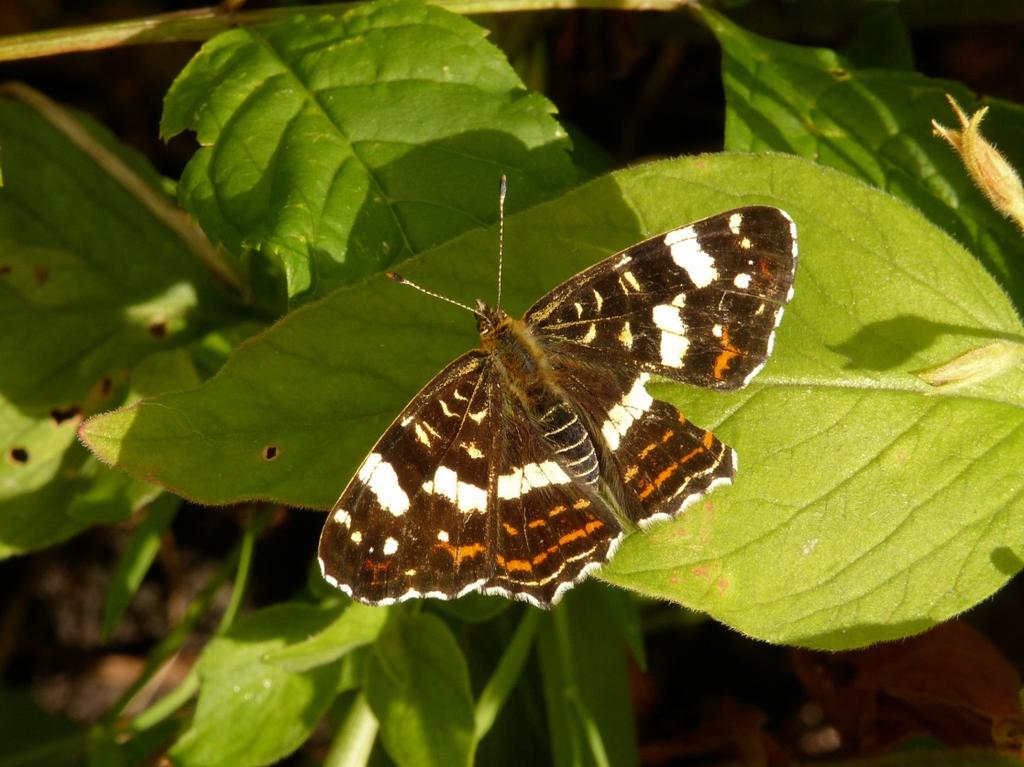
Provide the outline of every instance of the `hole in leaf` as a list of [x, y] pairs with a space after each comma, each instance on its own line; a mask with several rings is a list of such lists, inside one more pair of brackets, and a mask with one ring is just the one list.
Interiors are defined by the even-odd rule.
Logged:
[[29, 458], [29, 453], [24, 447], [12, 447], [9, 452], [9, 456], [12, 461], [19, 464], [26, 464]]
[[149, 325], [148, 330], [150, 334], [156, 338], [164, 338], [167, 334], [167, 327], [165, 322], [161, 321], [155, 321]]
[[68, 420], [79, 416], [81, 412], [79, 407], [76, 405], [72, 405], [66, 408], [54, 408], [50, 410], [50, 415], [56, 425], [59, 425]]
[[34, 269], [34, 275], [37, 282], [41, 285], [46, 283], [48, 279], [48, 267], [44, 265], [36, 265]]
[[279, 455], [279, 450], [277, 446], [273, 445], [268, 445], [264, 447], [262, 452], [264, 460], [270, 461], [275, 459]]

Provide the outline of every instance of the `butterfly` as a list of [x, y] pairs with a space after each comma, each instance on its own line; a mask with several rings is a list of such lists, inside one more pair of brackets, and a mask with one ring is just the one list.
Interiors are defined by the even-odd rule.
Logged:
[[724, 392], [745, 386], [763, 366], [772, 349], [774, 332], [791, 297], [798, 254], [796, 227], [791, 217], [779, 208], [753, 205], [724, 212], [639, 242], [586, 269], [549, 292], [517, 320], [500, 308], [500, 263], [506, 184], [502, 177], [499, 222], [499, 302], [493, 309], [479, 300], [474, 309], [481, 346], [455, 359], [418, 393], [378, 440], [328, 515], [318, 546], [322, 577], [357, 601], [380, 606], [420, 596], [451, 600], [472, 591], [521, 599], [543, 608], [555, 604], [566, 591], [611, 558], [626, 532], [677, 516], [714, 487], [731, 482], [737, 466], [734, 451], [669, 404], [650, 397], [645, 387], [653, 375]]

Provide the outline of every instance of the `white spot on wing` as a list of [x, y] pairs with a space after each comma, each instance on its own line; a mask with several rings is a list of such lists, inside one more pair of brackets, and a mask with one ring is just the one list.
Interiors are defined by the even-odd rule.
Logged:
[[738, 273], [733, 280], [735, 287], [745, 290], [749, 288], [751, 284], [751, 276], [747, 273]]
[[357, 530], [352, 532], [350, 536], [350, 540], [354, 543], [359, 544], [362, 542], [362, 533]]
[[717, 338], [721, 338], [723, 334], [723, 326], [720, 324], [715, 324], [712, 328], [712, 334]]
[[430, 439], [427, 433], [419, 422], [417, 422], [414, 428], [416, 435], [418, 441], [426, 447], [430, 447], [431, 443]]
[[590, 323], [589, 327], [587, 332], [581, 340], [581, 343], [590, 345], [588, 344], [592, 343], [596, 339], [597, 335], [596, 323]]
[[686, 328], [679, 309], [671, 305], [658, 305], [653, 308], [652, 317], [657, 327], [661, 330], [660, 347], [660, 359], [662, 364], [671, 367], [682, 367], [684, 357], [689, 345], [689, 341], [686, 336]]
[[397, 540], [389, 536], [385, 541], [381, 552], [386, 556], [390, 556], [397, 552], [399, 545]]
[[631, 388], [624, 396], [622, 400], [609, 411], [608, 418], [602, 426], [602, 434], [608, 447], [613, 451], [619, 448], [621, 437], [626, 435], [632, 424], [648, 410], [654, 401], [644, 387], [650, 376], [646, 373], [642, 373], [637, 378]]
[[472, 414], [472, 412], [468, 414], [468, 417], [478, 424], [480, 424], [487, 415], [487, 409], [486, 407], [478, 411]]
[[487, 498], [486, 490], [470, 483], [459, 480], [456, 472], [446, 466], [440, 466], [436, 469], [433, 479], [426, 481], [422, 486], [423, 490], [428, 493], [444, 497], [453, 502], [457, 509], [464, 513], [481, 512], [486, 510]]
[[718, 276], [714, 259], [700, 248], [694, 228], [688, 226], [669, 233], [665, 236], [664, 243], [670, 248], [674, 262], [681, 268], [686, 271], [690, 279], [697, 288], [703, 288], [712, 283]]
[[635, 276], [631, 271], [625, 271], [622, 276], [629, 284], [632, 289], [638, 292], [641, 290], [640, 285]]
[[603, 304], [603, 298], [600, 293], [600, 292], [595, 289], [592, 289], [593, 295], [594, 295], [596, 311], [599, 312], [601, 311]]
[[633, 338], [629, 321], [625, 321], [618, 337], [623, 346], [628, 349], [632, 349], [633, 342]]
[[439, 530], [437, 534], [437, 539], [442, 542], [449, 542], [449, 535], [447, 531], [443, 530]]
[[479, 449], [475, 442], [471, 442], [467, 443], [463, 442], [460, 445], [472, 459], [479, 459], [484, 457], [484, 453]]
[[739, 235], [743, 217], [739, 212], [730, 215], [728, 225], [731, 232], [735, 235]]
[[339, 508], [335, 512], [332, 519], [338, 524], [342, 525], [348, 529], [351, 525], [351, 517], [349, 513], [343, 509]]
[[513, 499], [517, 498], [533, 489], [551, 485], [557, 485], [569, 483], [571, 479], [556, 461], [545, 461], [541, 463], [530, 463], [498, 477], [497, 488], [497, 494], [500, 499]]
[[409, 498], [400, 486], [397, 475], [393, 467], [378, 453], [371, 453], [364, 461], [358, 472], [358, 479], [365, 484], [375, 496], [380, 506], [395, 516], [399, 516], [405, 513], [409, 508]]

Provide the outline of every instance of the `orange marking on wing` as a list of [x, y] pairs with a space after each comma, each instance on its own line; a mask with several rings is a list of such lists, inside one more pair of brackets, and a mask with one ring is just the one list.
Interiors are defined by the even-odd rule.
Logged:
[[690, 451], [690, 452], [681, 457], [678, 461], [679, 465], [685, 463], [692, 459], [695, 456], [704, 452], [705, 451], [705, 447], [698, 446]]
[[725, 372], [730, 368], [731, 360], [740, 354], [740, 350], [731, 344], [729, 337], [729, 331], [728, 327], [724, 327], [722, 331], [721, 345], [722, 351], [715, 359], [713, 371], [713, 376], [719, 380], [723, 380]]
[[504, 529], [510, 536], [514, 536], [519, 534], [519, 530], [518, 530], [513, 526], [507, 522], [503, 522], [502, 525]]
[[687, 420], [683, 413], [677, 411], [677, 416], [679, 423], [684, 424], [684, 426], [687, 422]]
[[660, 487], [678, 468], [680, 464], [678, 463], [673, 463], [663, 470], [655, 479], [653, 483], [655, 487]]
[[674, 430], [666, 430], [661, 439], [662, 444], [663, 444], [670, 440], [674, 434]]
[[638, 459], [641, 460], [645, 459], [650, 452], [657, 448], [657, 443], [649, 443], [646, 447], [642, 449], [638, 455]]
[[575, 540], [588, 535], [585, 529], [581, 528], [566, 534], [561, 537], [558, 542], [559, 546], [563, 546]]
[[566, 511], [566, 506], [562, 505], [558, 505], [551, 509], [548, 513], [548, 517], [554, 517]]
[[580, 499], [573, 504], [573, 508], [578, 510], [589, 507], [592, 503], [586, 499]]
[[631, 481], [635, 477], [639, 470], [638, 465], [634, 465], [628, 468], [623, 476], [624, 481], [627, 483]]
[[531, 520], [526, 526], [531, 529], [546, 525], [547, 524], [546, 520], [542, 519]]
[[531, 563], [527, 560], [519, 559], [509, 560], [504, 563], [504, 569], [508, 572], [517, 571], [515, 570], [521, 571], [532, 572], [533, 568]]
[[473, 558], [481, 554], [485, 551], [485, 547], [480, 543], [475, 543], [466, 545], [456, 546], [446, 543], [437, 543], [434, 548], [440, 548], [446, 551], [457, 565], [464, 559], [468, 559]]
[[585, 530], [588, 535], [595, 530], [599, 529], [604, 526], [603, 522], [595, 518], [585, 526]]
[[644, 500], [666, 481], [680, 466], [688, 462], [698, 455], [706, 451], [711, 449], [714, 443], [714, 435], [710, 432], [705, 432], [702, 440], [703, 445], [694, 448], [675, 462], [666, 468], [654, 479], [653, 483], [648, 483], [638, 495], [640, 500]]
[[541, 552], [541, 553], [533, 557], [532, 562], [533, 565], [538, 565], [540, 564], [549, 557], [547, 552]]

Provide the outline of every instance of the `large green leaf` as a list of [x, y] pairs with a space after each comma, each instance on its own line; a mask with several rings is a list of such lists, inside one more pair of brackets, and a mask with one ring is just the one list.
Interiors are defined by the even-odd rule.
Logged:
[[1024, 263], [1019, 232], [992, 208], [972, 183], [956, 154], [932, 133], [931, 119], [950, 126], [957, 124], [944, 95], [952, 93], [969, 113], [985, 105], [991, 109], [982, 129], [1020, 168], [1024, 166], [1024, 107], [1001, 99], [979, 99], [961, 83], [930, 78], [914, 71], [885, 68], [858, 69], [829, 49], [806, 47], [772, 41], [742, 29], [706, 7], [701, 12], [723, 47], [723, 80], [727, 98], [726, 149], [742, 151], [788, 151], [846, 171], [906, 201], [967, 246], [1008, 289], [1019, 307], [1024, 305]]
[[[211, 320], [225, 302], [195, 254], [112, 170], [111, 157], [159, 200], [159, 179], [141, 160], [84, 117], [67, 118], [77, 142], [35, 108], [9, 98], [0, 99], [0, 145], [3, 149], [4, 179], [0, 202], [0, 455], [0, 557], [52, 544], [95, 522], [124, 518], [146, 493], [122, 476], [93, 461], [73, 437], [81, 416], [119, 404], [133, 365], [150, 354], [185, 342]], [[159, 203], [171, 208], [174, 202], [165, 198]]]
[[472, 764], [475, 747], [473, 706], [468, 673], [462, 652], [448, 628], [438, 617], [424, 613], [406, 616], [392, 622], [380, 636], [367, 663], [364, 693], [380, 724], [380, 736], [389, 756], [401, 767], [453, 767]]
[[[740, 470], [735, 486], [717, 491], [682, 519], [628, 539], [603, 576], [619, 584], [704, 610], [744, 632], [774, 641], [840, 648], [913, 632], [965, 609], [994, 591], [1021, 567], [1023, 503], [1016, 471], [1024, 455], [1024, 383], [1019, 369], [956, 389], [933, 390], [914, 374], [997, 338], [1020, 339], [1022, 328], [1006, 297], [970, 255], [907, 206], [838, 172], [783, 155], [713, 155], [647, 165], [612, 174], [506, 221], [506, 306], [516, 314], [547, 289], [594, 261], [646, 235], [744, 203], [770, 202], [788, 209], [799, 225], [802, 251], [794, 302], [786, 313], [771, 362], [748, 390], [727, 396], [666, 383], [655, 390], [699, 424], [713, 427], [740, 452]], [[258, 496], [321, 509], [330, 505], [376, 437], [415, 391], [443, 364], [476, 342], [468, 315], [379, 278], [337, 292], [294, 313], [242, 346], [214, 379], [192, 391], [170, 394], [92, 419], [83, 426], [82, 436], [103, 459], [169, 486], [202, 503], [225, 503]], [[406, 264], [402, 273], [463, 299], [492, 295], [495, 232], [473, 232]], [[264, 459], [266, 445], [277, 446], [276, 459]]]
[[340, 664], [319, 665], [301, 672], [290, 671], [264, 659], [267, 654], [324, 630], [336, 616], [337, 611], [293, 603], [268, 608], [240, 619], [227, 634], [211, 641], [204, 650], [198, 666], [202, 686], [192, 725], [170, 751], [170, 755], [175, 764], [185, 767], [196, 765], [201, 767], [263, 765], [271, 764], [287, 755], [305, 741], [334, 698], [340, 675]]
[[262, 249], [283, 263], [289, 297], [306, 301], [496, 218], [496, 197], [480, 196], [480, 188], [496, 188], [500, 171], [509, 174], [519, 205], [552, 196], [576, 179], [568, 158], [566, 133], [551, 116], [555, 108], [539, 94], [528, 92], [500, 51], [485, 40], [482, 28], [446, 10], [411, 0], [390, 0], [358, 7], [339, 16], [296, 17], [274, 25], [240, 28], [212, 39], [180, 75], [167, 95], [162, 131], [166, 137], [191, 127], [202, 146], [185, 170], [180, 196], [213, 240], [237, 252], [245, 248]]

